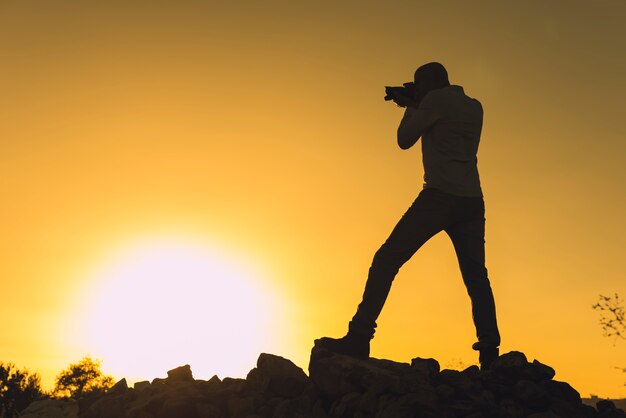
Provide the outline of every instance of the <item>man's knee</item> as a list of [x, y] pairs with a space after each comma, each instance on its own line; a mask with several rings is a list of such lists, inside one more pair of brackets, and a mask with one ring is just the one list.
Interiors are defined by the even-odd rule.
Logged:
[[398, 250], [387, 244], [384, 244], [375, 254], [373, 259], [371, 268], [375, 270], [398, 271], [403, 264], [410, 258], [410, 255], [403, 251]]

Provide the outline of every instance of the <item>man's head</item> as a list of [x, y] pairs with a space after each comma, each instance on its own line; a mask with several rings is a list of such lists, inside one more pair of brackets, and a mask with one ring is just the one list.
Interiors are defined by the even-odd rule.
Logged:
[[417, 94], [420, 97], [424, 97], [429, 91], [440, 88], [445, 87], [450, 85], [447, 72], [444, 66], [437, 62], [431, 62], [421, 66], [415, 71], [414, 78]]

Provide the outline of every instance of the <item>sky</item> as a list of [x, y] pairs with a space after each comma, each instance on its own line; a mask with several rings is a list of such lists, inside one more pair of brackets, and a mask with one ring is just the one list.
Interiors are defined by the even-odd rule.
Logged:
[[[624, 275], [626, 150], [624, 115], [626, 91], [626, 2], [536, 1], [527, 2], [459, 1], [257, 1], [132, 0], [82, 1], [0, 0], [0, 276], [1, 280], [0, 359], [40, 373], [45, 387], [51, 387], [58, 372], [87, 354], [100, 359], [105, 373], [137, 380], [163, 377], [167, 370], [188, 362], [197, 378], [245, 376], [262, 350], [289, 358], [306, 371], [314, 338], [343, 335], [360, 299], [373, 255], [422, 188], [421, 146], [404, 151], [397, 147], [395, 134], [403, 110], [384, 100], [384, 87], [410, 81], [417, 66], [436, 60], [447, 67], [451, 81], [482, 102], [485, 114], [478, 160], [486, 207], [486, 253], [502, 338], [501, 353], [516, 350], [556, 368], [556, 379], [569, 382], [584, 396], [626, 397], [626, 376], [615, 367], [626, 367], [626, 342], [603, 337], [598, 314], [591, 307], [601, 294], [626, 294]], [[470, 306], [451, 243], [444, 233], [431, 239], [400, 271], [381, 315], [370, 355], [405, 362], [417, 357], [435, 357], [444, 368], [462, 368], [478, 362]]]

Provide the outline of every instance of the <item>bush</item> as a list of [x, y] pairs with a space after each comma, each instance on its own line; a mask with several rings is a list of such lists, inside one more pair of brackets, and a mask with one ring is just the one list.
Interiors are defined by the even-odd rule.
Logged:
[[0, 362], [0, 417], [3, 412], [7, 418], [16, 416], [32, 402], [45, 396], [41, 390], [40, 377], [37, 373], [32, 374], [26, 370], [18, 370], [13, 363], [4, 363]]
[[58, 397], [68, 397], [76, 399], [82, 397], [92, 394], [104, 392], [113, 385], [114, 381], [112, 377], [103, 375], [100, 369], [100, 361], [94, 360], [87, 355], [77, 363], [69, 365], [69, 368], [63, 371], [57, 376], [53, 394]]

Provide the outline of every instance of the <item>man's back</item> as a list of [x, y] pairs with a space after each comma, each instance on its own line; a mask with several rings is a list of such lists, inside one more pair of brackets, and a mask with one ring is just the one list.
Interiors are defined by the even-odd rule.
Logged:
[[438, 116], [436, 123], [423, 135], [422, 142], [425, 188], [437, 188], [449, 193], [462, 196], [482, 196], [477, 165], [477, 154], [482, 127], [483, 111], [480, 102], [465, 95], [462, 86], [451, 85], [428, 93], [420, 105], [435, 112]]
[[431, 91], [425, 96], [417, 109], [408, 109], [399, 129], [399, 135], [412, 136], [417, 140], [416, 136], [422, 135], [422, 149], [424, 169], [424, 188], [435, 188], [459, 196], [482, 196], [477, 165], [477, 153], [482, 128], [483, 110], [479, 101], [465, 95], [462, 86], [450, 85]]

